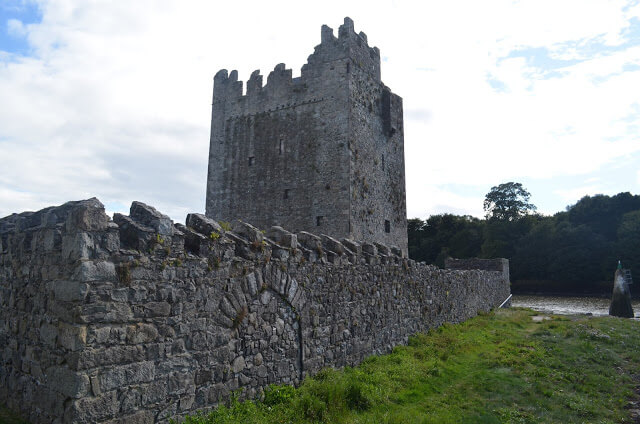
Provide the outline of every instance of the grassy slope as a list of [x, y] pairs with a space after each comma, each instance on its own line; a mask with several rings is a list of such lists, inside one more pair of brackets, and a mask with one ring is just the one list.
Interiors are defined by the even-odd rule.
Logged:
[[459, 325], [447, 325], [428, 334], [413, 337], [408, 346], [397, 347], [391, 355], [371, 357], [358, 367], [339, 371], [325, 370], [296, 389], [287, 386], [271, 387], [263, 402], [233, 402], [206, 415], [186, 418], [187, 423], [451, 423], [632, 423], [627, 405], [636, 397], [632, 376], [640, 375], [640, 322], [613, 318], [559, 317], [534, 323], [531, 311], [511, 309], [480, 316]]

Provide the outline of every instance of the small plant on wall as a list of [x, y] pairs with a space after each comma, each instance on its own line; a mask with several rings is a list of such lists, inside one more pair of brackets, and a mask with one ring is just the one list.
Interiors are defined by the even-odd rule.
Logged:
[[238, 329], [244, 319], [247, 315], [248, 314], [248, 310], [246, 306], [244, 306], [238, 310], [236, 316], [233, 320], [232, 328], [235, 330]]

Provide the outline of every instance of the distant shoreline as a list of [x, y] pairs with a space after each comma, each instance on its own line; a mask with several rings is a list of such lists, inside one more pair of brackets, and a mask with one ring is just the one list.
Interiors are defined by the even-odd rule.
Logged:
[[[595, 291], [591, 291], [587, 292], [583, 291], [566, 291], [540, 290], [522, 289], [512, 286], [511, 291], [513, 295], [532, 296], [542, 296], [565, 297], [577, 297], [600, 298], [610, 298], [613, 292]], [[632, 285], [631, 294], [632, 299], [636, 300], [640, 299], [640, 286], [634, 292]]]

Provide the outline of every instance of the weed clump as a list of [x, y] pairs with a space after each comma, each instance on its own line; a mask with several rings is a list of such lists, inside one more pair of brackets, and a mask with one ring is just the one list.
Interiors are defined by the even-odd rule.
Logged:
[[130, 267], [129, 263], [121, 263], [116, 266], [116, 272], [119, 282], [123, 284], [127, 284], [127, 285], [131, 284], [131, 276]]
[[237, 329], [238, 329], [244, 319], [247, 315], [248, 311], [246, 307], [243, 307], [237, 311], [237, 313], [232, 322], [232, 329], [236, 330]]

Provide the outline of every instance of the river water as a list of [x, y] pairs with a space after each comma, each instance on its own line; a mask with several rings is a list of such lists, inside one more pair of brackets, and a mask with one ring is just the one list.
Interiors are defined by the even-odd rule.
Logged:
[[[544, 313], [565, 315], [574, 314], [591, 314], [595, 316], [599, 316], [608, 315], [610, 299], [605, 298], [583, 297], [565, 297], [543, 296], [526, 296], [514, 295], [511, 301], [511, 305], [515, 307], [524, 307], [533, 309]], [[632, 303], [635, 318], [640, 318], [640, 301], [634, 300]]]

